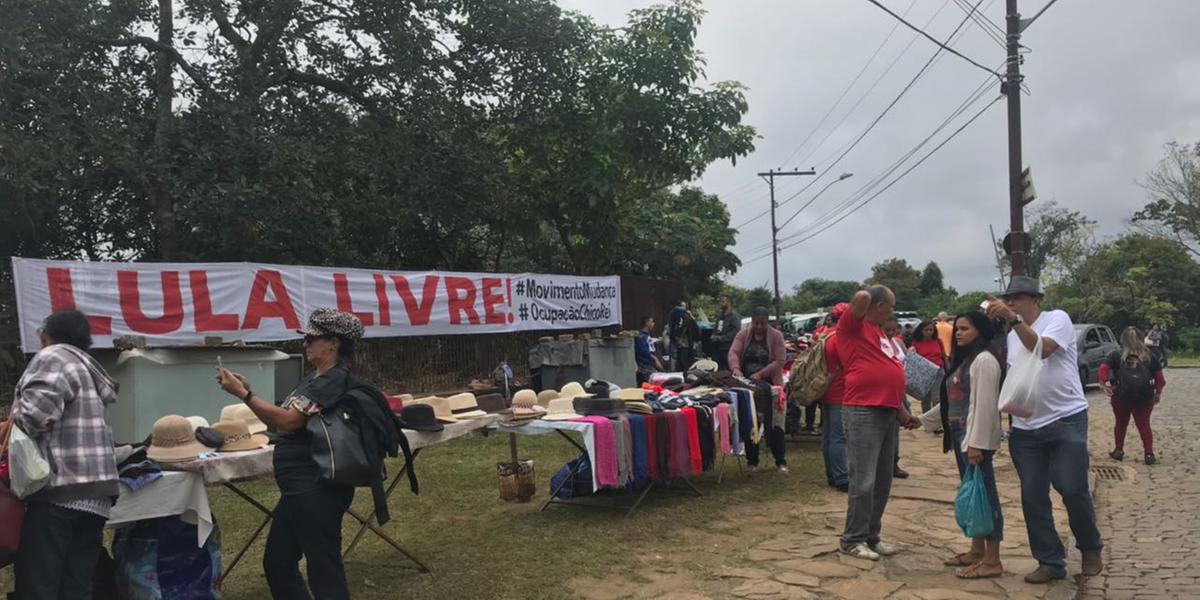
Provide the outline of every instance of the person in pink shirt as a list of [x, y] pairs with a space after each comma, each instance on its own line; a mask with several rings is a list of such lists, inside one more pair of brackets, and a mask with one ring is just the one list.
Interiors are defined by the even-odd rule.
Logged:
[[[775, 460], [777, 469], [782, 473], [788, 472], [784, 439], [783, 423], [774, 423], [774, 409], [771, 385], [783, 386], [783, 365], [786, 359], [785, 341], [781, 332], [769, 326], [769, 311], [761, 306], [753, 310], [751, 327], [741, 330], [735, 338], [728, 355], [728, 362], [733, 375], [750, 379], [755, 386], [754, 402], [757, 411], [761, 414], [767, 441]], [[747, 444], [747, 462], [752, 469], [757, 467], [759, 460], [759, 449], [757, 444]]]

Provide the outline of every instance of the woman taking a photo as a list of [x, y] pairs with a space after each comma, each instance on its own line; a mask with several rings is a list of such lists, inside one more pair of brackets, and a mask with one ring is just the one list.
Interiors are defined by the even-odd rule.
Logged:
[[1134, 327], [1128, 327], [1121, 333], [1119, 349], [1110, 354], [1099, 370], [1099, 377], [1106, 393], [1110, 398], [1115, 417], [1115, 446], [1109, 457], [1119, 461], [1124, 459], [1124, 443], [1130, 417], [1134, 420], [1143, 444], [1145, 465], [1156, 464], [1150, 418], [1153, 408], [1159, 403], [1165, 383], [1162, 366], [1159, 359], [1144, 343], [1142, 333]]
[[947, 561], [947, 565], [964, 567], [955, 571], [958, 578], [969, 579], [1000, 577], [1004, 572], [999, 553], [1003, 534], [1003, 520], [993, 466], [993, 457], [1001, 442], [1001, 427], [998, 404], [1002, 375], [1001, 364], [988, 349], [995, 335], [991, 322], [982, 312], [972, 311], [957, 317], [954, 323], [954, 340], [945, 397], [942, 403], [942, 419], [944, 431], [944, 450], [953, 449], [961, 479], [971, 467], [980, 469], [993, 515], [994, 529], [989, 536], [972, 539], [972, 549]]

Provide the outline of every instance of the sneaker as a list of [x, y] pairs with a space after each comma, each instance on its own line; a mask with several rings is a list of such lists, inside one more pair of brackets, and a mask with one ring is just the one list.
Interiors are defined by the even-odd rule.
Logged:
[[884, 557], [893, 556], [899, 553], [899, 548], [892, 544], [883, 541], [879, 541], [873, 545], [869, 545], [870, 549], [879, 555]]
[[778, 465], [777, 468], [777, 472], [781, 473], [782, 474], [788, 474], [790, 471], [787, 465]]
[[1082, 566], [1081, 570], [1083, 575], [1089, 577], [1099, 575], [1103, 570], [1103, 562], [1100, 550], [1082, 551]]
[[1114, 450], [1109, 453], [1110, 458], [1117, 461], [1123, 461], [1125, 454], [1122, 450]]
[[1024, 578], [1024, 582], [1032, 584], [1046, 584], [1056, 580], [1064, 579], [1068, 576], [1066, 569], [1059, 567], [1053, 567], [1045, 565], [1040, 565], [1036, 570], [1028, 574]]
[[839, 548], [841, 553], [857, 558], [874, 561], [878, 561], [881, 555], [870, 549], [866, 543], [859, 543], [849, 548], [843, 547]]
[[1153, 453], [1149, 453], [1144, 456], [1144, 465], [1152, 465], [1157, 463], [1156, 458]]

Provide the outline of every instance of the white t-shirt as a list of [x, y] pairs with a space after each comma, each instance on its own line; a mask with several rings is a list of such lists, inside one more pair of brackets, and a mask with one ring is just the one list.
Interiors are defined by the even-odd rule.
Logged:
[[[1029, 430], [1041, 428], [1055, 421], [1089, 409], [1078, 373], [1076, 335], [1072, 321], [1066, 312], [1060, 310], [1044, 311], [1030, 326], [1038, 334], [1057, 343], [1058, 349], [1044, 360], [1038, 383], [1038, 393], [1033, 415], [1029, 418], [1013, 417], [1012, 426], [1017, 429]], [[1024, 346], [1014, 330], [1007, 335], [1008, 348], [1007, 357], [1010, 367], [1013, 359]]]

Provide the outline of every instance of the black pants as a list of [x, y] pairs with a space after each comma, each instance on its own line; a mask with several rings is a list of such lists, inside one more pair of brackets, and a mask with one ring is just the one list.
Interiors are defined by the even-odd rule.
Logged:
[[28, 502], [22, 524], [20, 548], [15, 565], [15, 592], [12, 598], [19, 600], [71, 600], [92, 598], [93, 575], [103, 541], [104, 519], [97, 515], [41, 502]]
[[816, 421], [817, 411], [820, 404], [815, 402], [805, 408], [805, 427], [810, 430], [814, 428]]
[[[353, 499], [354, 487], [323, 487], [310, 492], [282, 496], [274, 511], [263, 558], [263, 568], [273, 599], [303, 599], [334, 600], [349, 599], [350, 595], [341, 556], [342, 520]], [[301, 555], [307, 560], [308, 589], [298, 567]]]
[[[782, 422], [776, 428], [773, 423], [774, 415], [774, 405], [770, 382], [759, 381], [754, 394], [754, 403], [764, 429], [764, 438], [767, 443], [778, 467], [786, 464], [786, 457], [785, 436]], [[753, 467], [759, 464], [760, 449], [758, 444], [747, 441], [746, 445], [747, 463]]]

